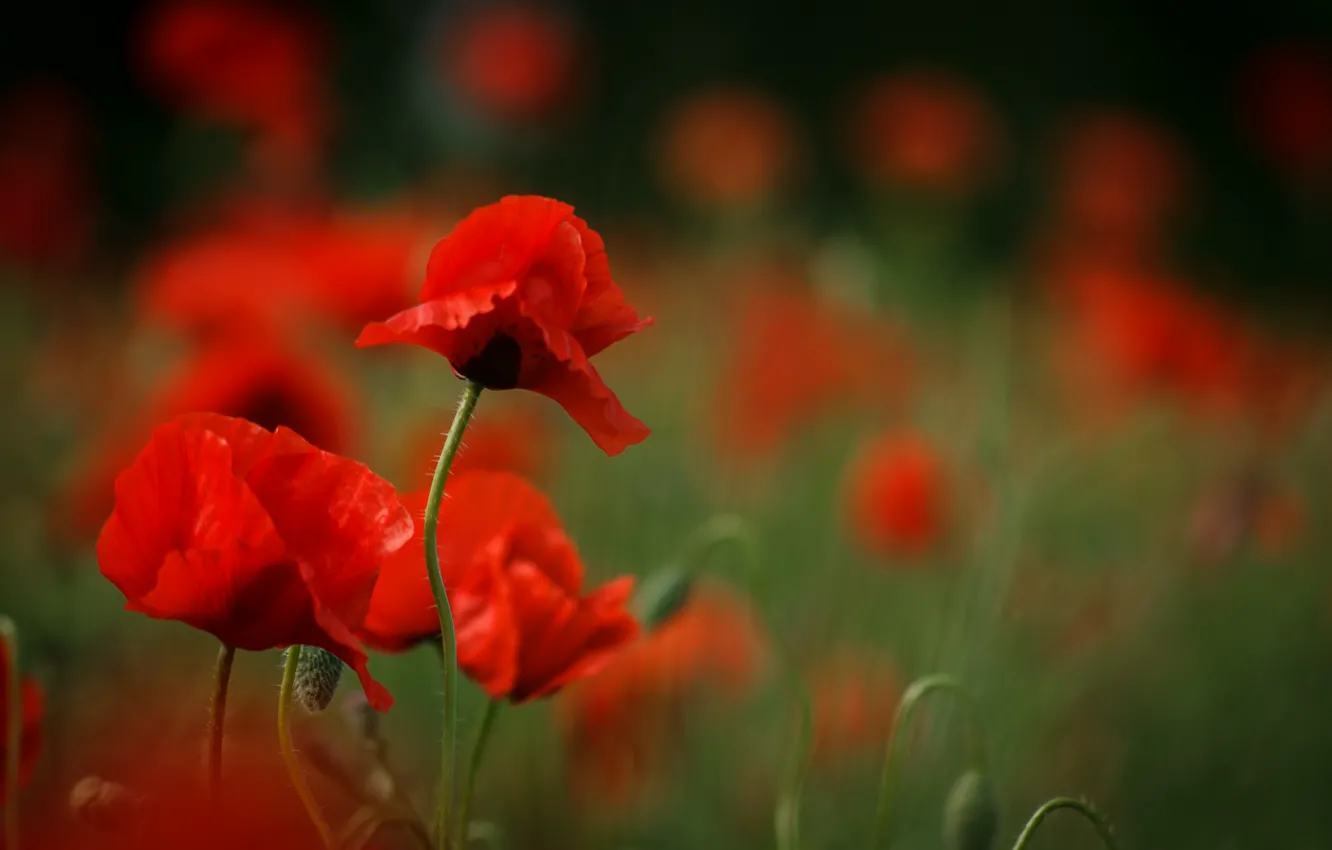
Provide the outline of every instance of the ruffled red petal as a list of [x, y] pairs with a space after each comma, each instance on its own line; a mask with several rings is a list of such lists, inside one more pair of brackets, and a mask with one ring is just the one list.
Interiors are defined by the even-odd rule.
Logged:
[[498, 203], [479, 208], [457, 225], [452, 232], [435, 246], [428, 260], [426, 278], [420, 297], [423, 302], [438, 299], [476, 288], [483, 288], [520, 278], [534, 262], [545, 254], [556, 228], [571, 215], [573, 207], [556, 200], [534, 196], [507, 196]]
[[608, 456], [618, 455], [627, 447], [641, 442], [650, 435], [650, 429], [626, 411], [613, 391], [608, 388], [592, 364], [584, 360], [581, 369], [565, 363], [561, 368], [550, 368], [531, 389], [556, 401]]

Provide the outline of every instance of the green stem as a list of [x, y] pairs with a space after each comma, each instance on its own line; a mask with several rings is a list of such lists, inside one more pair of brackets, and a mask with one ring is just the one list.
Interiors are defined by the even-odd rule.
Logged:
[[927, 694], [945, 689], [961, 697], [966, 707], [969, 721], [969, 757], [972, 768], [983, 770], [986, 762], [979, 709], [971, 692], [953, 677], [945, 675], [932, 675], [916, 680], [905, 692], [896, 711], [886, 750], [880, 786], [878, 806], [870, 844], [870, 850], [886, 847], [891, 837], [893, 804], [899, 770], [898, 765], [905, 746], [906, 730], [917, 706]]
[[1027, 823], [1014, 845], [1013, 850], [1024, 850], [1036, 830], [1048, 815], [1057, 809], [1072, 809], [1082, 815], [1095, 829], [1107, 850], [1116, 850], [1117, 845], [1108, 821], [1087, 802], [1067, 797], [1057, 797], [1046, 802], [1036, 810]]
[[497, 700], [490, 700], [476, 731], [471, 751], [468, 769], [461, 789], [456, 828], [457, 832], [456, 850], [461, 850], [466, 847], [469, 825], [470, 807], [475, 783], [484, 755], [490, 732], [502, 702]]
[[811, 756], [812, 736], [812, 701], [805, 683], [788, 659], [786, 666], [797, 694], [798, 712], [798, 722], [795, 743], [774, 812], [774, 822], [777, 850], [798, 850], [800, 844], [799, 821], [801, 795]]
[[759, 554], [757, 537], [750, 523], [737, 515], [723, 514], [712, 517], [693, 530], [681, 546], [677, 561], [691, 575], [701, 571], [705, 558], [715, 550], [728, 543], [734, 544], [742, 553], [745, 572], [744, 580], [748, 581], [757, 573], [759, 565]]
[[292, 783], [309, 817], [319, 834], [322, 846], [330, 850], [334, 846], [331, 830], [321, 813], [313, 794], [307, 783], [293, 747], [290, 730], [289, 713], [292, 702], [292, 691], [302, 647], [294, 644], [287, 651], [278, 707], [278, 733], [281, 752]]
[[17, 630], [13, 622], [7, 617], [0, 617], [0, 651], [4, 656], [8, 678], [6, 685], [7, 703], [4, 707], [7, 721], [5, 732], [4, 797], [3, 801], [5, 850], [18, 850], [19, 832], [17, 805], [22, 739], [22, 685], [19, 664], [19, 650]]
[[208, 731], [209, 746], [208, 753], [208, 777], [210, 792], [215, 799], [221, 794], [222, 760], [225, 718], [229, 684], [236, 649], [230, 645], [222, 644], [219, 649], [215, 670], [214, 685], [210, 707]]
[[423, 541], [428, 575], [441, 629], [443, 719], [440, 772], [435, 819], [438, 850], [447, 850], [450, 836], [450, 811], [453, 799], [456, 742], [457, 684], [458, 675], [456, 637], [452, 615], [439, 562], [437, 546], [437, 530], [438, 516], [448, 474], [482, 390], [482, 385], [469, 380], [463, 390], [456, 413], [438, 460], [427, 501], [423, 523]]

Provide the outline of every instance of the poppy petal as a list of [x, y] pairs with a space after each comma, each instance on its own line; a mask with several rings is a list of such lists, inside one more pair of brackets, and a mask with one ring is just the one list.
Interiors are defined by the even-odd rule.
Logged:
[[491, 287], [520, 277], [536, 259], [544, 254], [558, 225], [572, 214], [573, 207], [556, 200], [534, 196], [507, 196], [497, 203], [477, 209], [456, 226], [452, 232], [435, 246], [428, 260], [426, 278], [419, 298], [424, 302], [460, 294], [474, 289]]
[[548, 370], [533, 390], [556, 401], [608, 456], [617, 455], [629, 446], [642, 442], [651, 432], [644, 424], [626, 411], [612, 390], [607, 387], [591, 363], [585, 363], [581, 369], [568, 364]]
[[517, 289], [517, 281], [511, 279], [473, 288], [461, 293], [452, 294], [446, 299], [428, 301], [394, 315], [384, 322], [373, 322], [365, 326], [355, 343], [359, 348], [394, 343], [413, 344], [435, 352], [447, 358], [455, 356], [455, 332], [467, 326], [474, 317], [494, 311], [500, 300], [511, 295]]

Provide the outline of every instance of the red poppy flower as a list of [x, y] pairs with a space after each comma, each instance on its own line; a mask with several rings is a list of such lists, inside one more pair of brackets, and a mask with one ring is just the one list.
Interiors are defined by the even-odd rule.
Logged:
[[1105, 112], [1082, 119], [1062, 138], [1057, 155], [1056, 195], [1053, 215], [1060, 232], [1060, 248], [1107, 259], [1140, 260], [1154, 248], [1166, 221], [1184, 203], [1187, 180], [1187, 162], [1173, 139], [1162, 129], [1137, 116]]
[[777, 292], [773, 286], [764, 286], [739, 301], [730, 362], [722, 370], [713, 405], [719, 439], [728, 456], [762, 457], [771, 454], [808, 421], [850, 409], [883, 407], [902, 399], [910, 379], [911, 365], [904, 345], [891, 329], [872, 318], [797, 291]]
[[764, 652], [764, 641], [744, 604], [721, 590], [706, 586], [696, 589], [686, 606], [661, 627], [625, 648], [603, 670], [565, 692], [559, 703], [561, 724], [575, 777], [594, 799], [604, 802], [608, 794], [623, 800], [638, 790], [664, 757], [676, 730], [674, 720], [690, 698], [704, 691], [720, 690], [726, 697], [737, 698], [748, 692], [756, 681]]
[[393, 699], [369, 674], [366, 654], [352, 633], [363, 623], [382, 560], [411, 538], [412, 522], [389, 485], [360, 464], [320, 450], [284, 426], [272, 433], [243, 419], [193, 413], [158, 428], [135, 462], [116, 479], [116, 507], [96, 543], [100, 571], [125, 594], [128, 608], [155, 618], [182, 621], [242, 650], [262, 650], [298, 644], [322, 647], [340, 658], [359, 675], [368, 698], [377, 709], [388, 709]]
[[342, 453], [353, 440], [356, 428], [354, 399], [351, 388], [319, 360], [286, 351], [267, 339], [231, 338], [211, 344], [166, 377], [129, 423], [98, 444], [88, 460], [58, 495], [58, 525], [66, 532], [82, 538], [96, 531], [112, 508], [114, 476], [129, 463], [153, 424], [189, 412], [218, 413], [249, 420], [271, 430], [285, 425], [325, 450]]
[[87, 125], [81, 106], [67, 90], [39, 82], [8, 93], [0, 107], [0, 184], [6, 188], [0, 195], [0, 256], [36, 268], [67, 268], [83, 254], [88, 246], [91, 227], [91, 181], [87, 157]]
[[534, 5], [513, 2], [477, 6], [464, 15], [449, 31], [440, 60], [443, 71], [456, 90], [473, 106], [493, 120], [502, 122], [534, 120], [551, 114], [567, 101], [576, 78], [578, 54], [576, 37], [568, 21], [547, 9]]
[[841, 652], [811, 674], [809, 683], [813, 712], [812, 748], [816, 762], [826, 764], [845, 758], [871, 753], [878, 757], [890, 734], [903, 687], [896, 667], [886, 660], [866, 658], [850, 652]]
[[[530, 480], [540, 478], [550, 462], [552, 438], [547, 421], [529, 407], [488, 408], [470, 421], [449, 474], [454, 475], [469, 470], [508, 471]], [[407, 471], [408, 479], [414, 486], [429, 482], [435, 470], [447, 422], [441, 422], [432, 427], [420, 429], [407, 443], [403, 466]]]
[[[624, 608], [634, 585], [630, 577], [613, 581], [583, 596], [583, 565], [545, 496], [520, 477], [509, 473], [474, 471], [450, 478], [439, 517], [439, 557], [457, 630], [459, 666], [491, 696], [518, 703], [549, 695], [599, 670], [638, 633], [637, 623]], [[410, 543], [386, 562], [361, 633], [367, 645], [385, 651], [401, 651], [439, 635], [438, 620], [427, 577], [420, 533]], [[413, 508], [424, 506], [424, 493], [406, 499]]]
[[937, 72], [918, 71], [885, 77], [874, 82], [864, 94], [853, 115], [850, 140], [855, 163], [875, 183], [896, 184], [933, 193], [957, 195], [975, 188], [995, 163], [999, 142], [998, 121], [985, 102], [964, 83]]
[[792, 169], [797, 155], [793, 129], [783, 110], [765, 95], [743, 89], [720, 88], [701, 93], [679, 103], [667, 117], [659, 154], [663, 184], [696, 204], [721, 206], [744, 205], [760, 202]]
[[1332, 55], [1312, 45], [1291, 43], [1267, 48], [1251, 59], [1243, 72], [1240, 95], [1248, 130], [1276, 163], [1297, 177], [1324, 178], [1332, 174]]
[[[12, 663], [6, 646], [0, 643], [0, 702], [0, 729], [8, 729], [10, 711], [19, 710], [21, 717], [21, 724], [19, 762], [19, 787], [27, 783], [32, 775], [43, 743], [42, 720], [44, 709], [44, 699], [41, 689], [32, 677], [22, 677], [19, 694], [9, 693], [11, 674], [9, 665]], [[0, 742], [0, 763], [7, 763], [7, 734]], [[6, 778], [0, 775], [0, 799], [7, 799]]]
[[611, 344], [649, 325], [652, 319], [640, 319], [612, 279], [603, 241], [566, 203], [534, 196], [511, 196], [472, 213], [435, 246], [430, 256], [420, 305], [365, 328], [356, 343], [361, 346], [397, 343], [412, 343], [447, 357], [456, 373], [492, 389], [527, 388], [557, 401], [608, 455], [614, 455], [646, 438], [650, 430], [626, 411], [588, 360]]
[[322, 45], [311, 21], [269, 5], [239, 0], [182, 0], [159, 5], [146, 23], [141, 46], [145, 73], [167, 98], [207, 120], [222, 122], [258, 132], [262, 155], [276, 164], [304, 163], [312, 154], [322, 132], [324, 106], [320, 82]]
[[374, 317], [408, 307], [411, 302], [411, 286], [424, 262], [428, 228], [427, 218], [408, 211], [339, 211], [328, 215], [302, 211], [245, 210], [213, 226], [171, 242], [148, 258], [136, 281], [139, 312], [146, 318], [203, 339], [223, 334], [268, 330], [287, 331], [293, 326], [319, 319], [357, 328]]
[[919, 556], [937, 545], [943, 533], [947, 509], [943, 465], [933, 447], [924, 439], [913, 433], [889, 434], [868, 445], [852, 466], [849, 490], [849, 505], [852, 527], [864, 545], [874, 551], [896, 556]]
[[1233, 317], [1182, 284], [1158, 275], [1091, 267], [1062, 279], [1056, 293], [1063, 311], [1067, 351], [1060, 354], [1060, 366], [1069, 371], [1069, 383], [1078, 393], [1094, 390], [1136, 398], [1156, 394], [1182, 401], [1198, 412], [1230, 412], [1243, 403], [1253, 351], [1248, 333]]

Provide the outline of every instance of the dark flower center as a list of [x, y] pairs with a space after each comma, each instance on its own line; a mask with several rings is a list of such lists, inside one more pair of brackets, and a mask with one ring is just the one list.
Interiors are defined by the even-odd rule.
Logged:
[[517, 387], [522, 363], [522, 350], [518, 340], [506, 333], [500, 332], [492, 336], [481, 351], [456, 368], [458, 373], [464, 377], [476, 382], [488, 389], [512, 389]]

